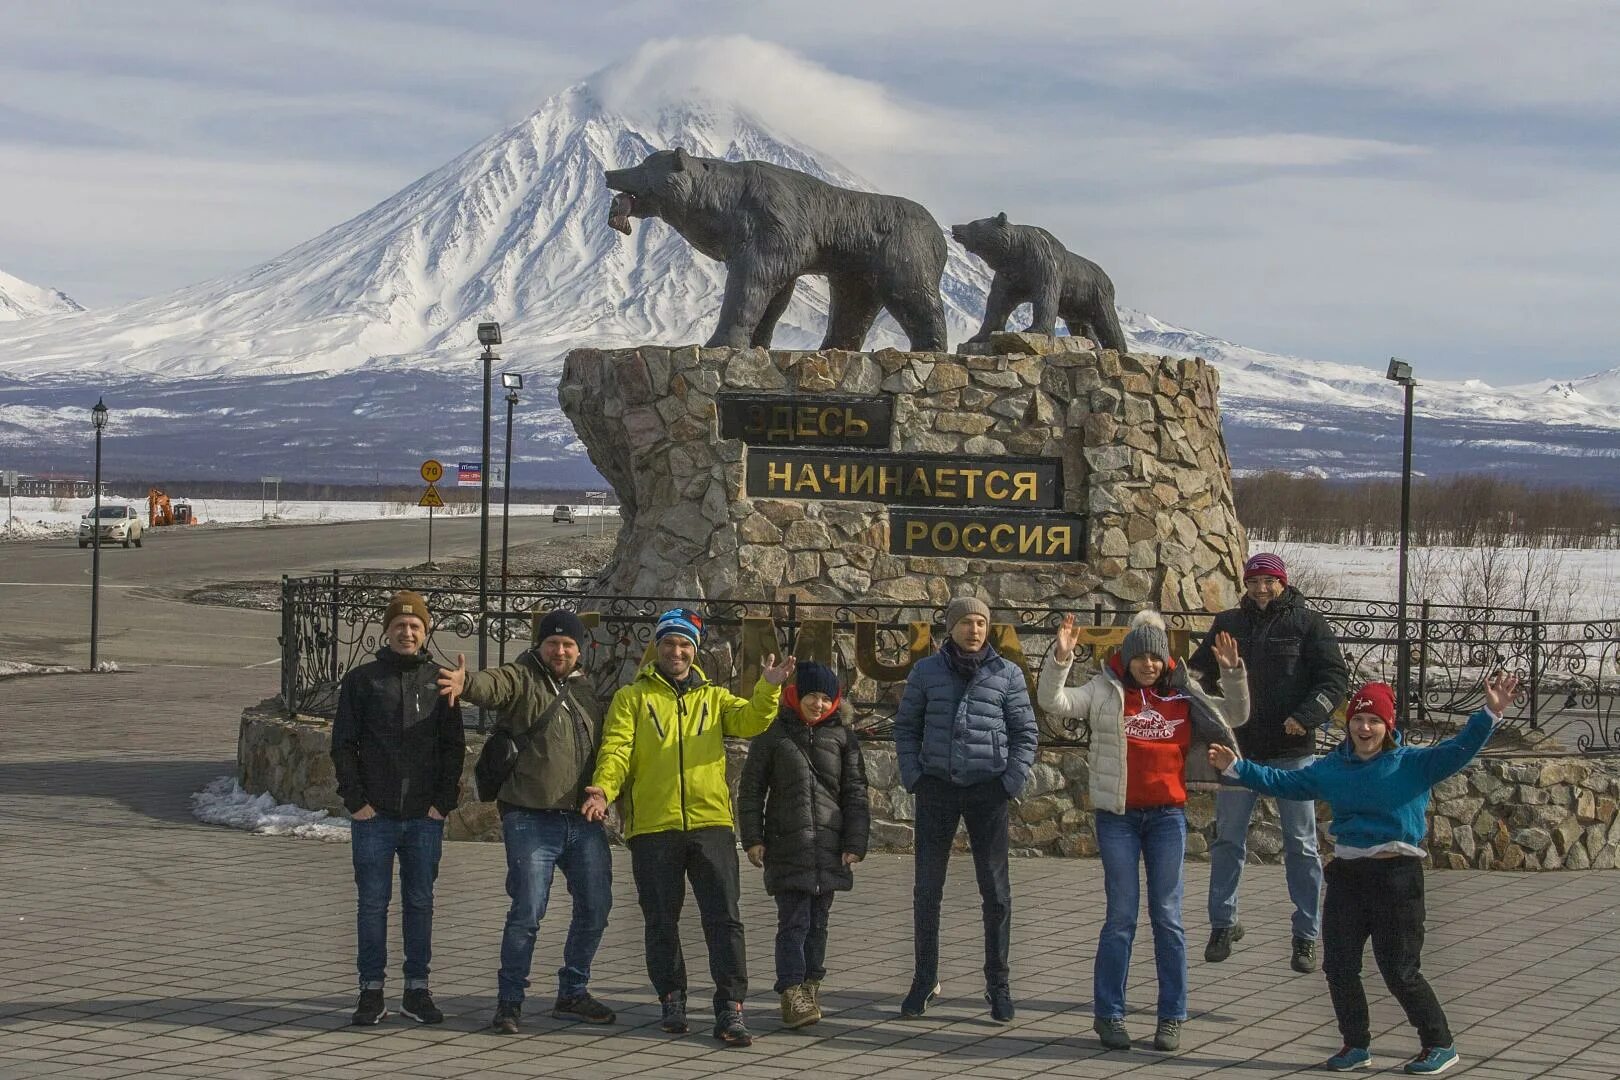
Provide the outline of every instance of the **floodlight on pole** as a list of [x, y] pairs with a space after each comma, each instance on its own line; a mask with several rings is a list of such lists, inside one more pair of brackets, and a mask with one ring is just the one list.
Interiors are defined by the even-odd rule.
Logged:
[[[491, 417], [490, 413], [493, 364], [497, 357], [493, 350], [494, 346], [503, 342], [499, 324], [495, 322], [481, 322], [477, 328], [477, 336], [484, 349], [481, 357], [483, 372], [481, 480], [479, 576], [478, 653], [480, 671], [487, 667], [488, 646], [488, 580]], [[484, 712], [480, 709], [480, 730], [484, 729]]]
[[95, 457], [91, 530], [93, 554], [92, 563], [91, 619], [89, 649], [90, 668], [93, 673], [98, 667], [99, 592], [99, 573], [101, 542], [101, 525], [100, 512], [102, 444], [102, 435], [108, 421], [108, 409], [100, 397], [91, 411], [95, 438]]
[[1404, 405], [1402, 475], [1398, 565], [1398, 641], [1396, 699], [1397, 716], [1403, 727], [1408, 721], [1408, 682], [1410, 667], [1408, 609], [1408, 550], [1410, 523], [1410, 511], [1413, 405], [1415, 381], [1411, 364], [1397, 357], [1390, 357], [1385, 378], [1404, 388]]

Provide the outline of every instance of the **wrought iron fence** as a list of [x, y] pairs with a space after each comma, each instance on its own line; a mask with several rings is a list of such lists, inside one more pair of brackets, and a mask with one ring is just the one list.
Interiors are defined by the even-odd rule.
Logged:
[[[593, 591], [594, 579], [574, 576], [511, 577], [506, 591], [493, 593], [484, 629], [494, 663], [529, 647], [531, 611], [563, 607], [594, 615], [593, 640], [583, 659], [602, 700], [632, 677], [650, 644], [658, 613], [678, 604], [703, 610], [707, 633], [697, 661], [710, 679], [737, 686], [750, 680], [766, 653], [805, 647], [806, 637], [845, 677], [858, 724], [869, 737], [886, 738], [910, 662], [929, 649], [929, 631], [939, 631], [943, 607], [889, 602], [851, 603], [753, 599], [714, 600], [606, 595]], [[1492, 744], [1492, 749], [1586, 753], [1620, 753], [1620, 619], [1585, 622], [1545, 622], [1532, 610], [1448, 606], [1421, 602], [1409, 606], [1408, 740], [1421, 743], [1446, 737], [1483, 702], [1484, 679], [1496, 669], [1517, 673], [1523, 681], [1519, 699]], [[290, 710], [327, 717], [334, 713], [341, 675], [383, 646], [381, 616], [392, 593], [407, 587], [422, 593], [434, 615], [427, 646], [448, 663], [477, 647], [480, 629], [476, 575], [336, 571], [312, 577], [282, 579], [282, 699]], [[1395, 679], [1399, 634], [1398, 605], [1392, 601], [1313, 597], [1337, 636], [1354, 680]], [[1033, 679], [1052, 644], [1054, 631], [1069, 609], [1034, 606], [994, 606], [1000, 645], [1024, 663]], [[1208, 630], [1209, 614], [1165, 612], [1174, 643], [1188, 649]], [[1043, 740], [1052, 745], [1085, 745], [1090, 737], [1083, 724], [1042, 720]], [[1093, 626], [1123, 628], [1134, 610], [1098, 606], [1075, 613]], [[1082, 645], [1076, 668], [1093, 671], [1103, 644]], [[1339, 736], [1324, 728], [1324, 747]]]

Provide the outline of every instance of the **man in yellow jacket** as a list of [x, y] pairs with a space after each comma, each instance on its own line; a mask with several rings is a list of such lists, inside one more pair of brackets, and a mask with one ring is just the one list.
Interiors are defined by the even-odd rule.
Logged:
[[702, 637], [702, 617], [687, 609], [675, 609], [660, 616], [655, 631], [655, 659], [615, 695], [604, 720], [595, 774], [581, 811], [588, 820], [601, 821], [611, 800], [620, 799], [626, 840], [645, 924], [645, 949], [649, 976], [662, 1004], [661, 1028], [676, 1035], [689, 1030], [686, 1015], [687, 981], [679, 934], [679, 920], [688, 878], [701, 914], [715, 988], [715, 1037], [730, 1046], [748, 1046], [752, 1040], [742, 1016], [747, 980], [744, 931], [739, 912], [739, 868], [723, 737], [750, 738], [768, 729], [778, 710], [781, 685], [796, 672], [796, 658], [770, 656], [750, 700], [710, 682], [694, 662]]

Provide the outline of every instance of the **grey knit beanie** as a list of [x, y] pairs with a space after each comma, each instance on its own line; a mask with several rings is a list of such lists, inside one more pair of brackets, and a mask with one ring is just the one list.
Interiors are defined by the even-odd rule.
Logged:
[[990, 620], [990, 610], [984, 602], [972, 596], [960, 596], [950, 601], [945, 614], [945, 629], [948, 634], [960, 620], [967, 616], [976, 614], [982, 616], [988, 624]]
[[1166, 626], [1162, 614], [1150, 609], [1141, 611], [1132, 618], [1131, 627], [1119, 649], [1122, 663], [1128, 666], [1132, 659], [1139, 655], [1150, 654], [1168, 662], [1171, 655]]

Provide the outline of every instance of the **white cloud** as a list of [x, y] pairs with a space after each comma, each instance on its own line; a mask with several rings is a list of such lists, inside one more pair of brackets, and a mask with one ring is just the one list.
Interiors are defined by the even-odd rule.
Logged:
[[917, 148], [939, 138], [943, 128], [968, 124], [968, 119], [900, 99], [890, 88], [874, 82], [837, 73], [781, 45], [741, 35], [671, 39], [646, 42], [630, 56], [593, 75], [592, 81], [607, 106], [634, 118], [669, 103], [711, 98], [740, 103], [769, 127], [812, 146], [837, 153], [873, 151], [894, 152]]

